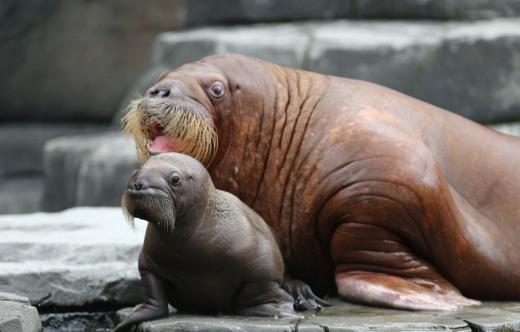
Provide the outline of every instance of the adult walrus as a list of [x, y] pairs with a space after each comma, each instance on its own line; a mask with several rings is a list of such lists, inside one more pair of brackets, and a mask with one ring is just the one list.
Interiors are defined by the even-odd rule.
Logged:
[[207, 166], [217, 188], [232, 192], [261, 215], [280, 237], [282, 251], [290, 274], [307, 282], [320, 293], [335, 289], [344, 300], [408, 309], [450, 309], [479, 303], [469, 299], [519, 300], [520, 294], [520, 139], [493, 131], [464, 118], [384, 87], [369, 83], [285, 68], [244, 56], [227, 54], [208, 57], [181, 67], [160, 77], [143, 98], [133, 102], [123, 122], [124, 130], [135, 138], [140, 159], [145, 160], [151, 152], [181, 151], [192, 155]]
[[270, 229], [262, 218], [233, 195], [215, 188], [208, 173], [202, 164], [188, 155], [177, 153], [167, 153], [151, 158], [132, 175], [122, 200], [122, 208], [131, 223], [135, 216], [149, 221], [144, 242], [138, 261], [139, 270], [145, 293], [144, 302], [126, 319], [116, 327], [114, 331], [125, 331], [142, 321], [168, 316], [168, 302], [179, 310], [203, 313], [232, 313], [250, 316], [275, 316], [291, 318], [298, 318], [293, 309], [293, 294], [297, 301], [296, 305], [312, 305], [325, 304], [302, 282], [285, 276], [285, 269], [281, 253]]

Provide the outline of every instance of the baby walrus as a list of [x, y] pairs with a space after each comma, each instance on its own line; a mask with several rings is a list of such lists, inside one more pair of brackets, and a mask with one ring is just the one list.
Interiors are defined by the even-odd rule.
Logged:
[[[275, 239], [269, 227], [260, 216], [233, 195], [215, 188], [209, 174], [202, 164], [190, 156], [178, 153], [166, 153], [152, 157], [132, 175], [122, 201], [123, 210], [130, 222], [135, 217], [149, 221], [138, 265], [145, 293], [144, 303], [137, 307], [129, 317], [115, 327], [115, 331], [124, 331], [143, 321], [164, 317], [168, 315], [168, 303], [180, 311], [199, 313], [222, 313], [252, 316], [271, 316], [298, 318], [293, 310], [317, 309], [326, 303], [315, 295], [305, 283], [285, 276], [282, 255]], [[293, 307], [293, 295], [296, 300]]]

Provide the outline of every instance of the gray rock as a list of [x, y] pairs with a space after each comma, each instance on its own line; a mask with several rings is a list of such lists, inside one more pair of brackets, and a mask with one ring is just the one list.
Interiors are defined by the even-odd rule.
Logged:
[[0, 158], [0, 214], [21, 213], [26, 213], [40, 210], [43, 185], [43, 150], [46, 142], [60, 136], [75, 134], [82, 134], [106, 131], [107, 125], [85, 124], [60, 124], [38, 123], [11, 123], [0, 125], [0, 154], [3, 158]]
[[520, 19], [487, 22], [435, 24], [431, 23], [390, 23], [386, 22], [360, 23], [345, 22], [317, 25], [313, 31], [314, 41], [311, 48], [309, 69], [314, 71], [370, 81], [384, 85], [446, 109], [481, 122], [498, 122], [520, 117], [520, 97], [517, 92], [520, 86], [520, 64], [517, 60], [520, 55]]
[[324, 19], [354, 17], [356, 16], [356, 1], [350, 0], [327, 0], [323, 1], [301, 0], [288, 0], [284, 1], [268, 0], [230, 0], [223, 2], [209, 0], [187, 1], [186, 22], [187, 25], [200, 25], [230, 23], [248, 23], [301, 20], [310, 19]]
[[312, 326], [327, 327], [328, 331], [333, 332], [360, 331], [421, 331], [436, 330], [455, 331], [471, 331], [467, 324], [462, 320], [449, 317], [439, 317], [434, 313], [420, 312], [412, 313], [407, 311], [373, 308], [347, 304], [340, 304], [337, 308], [332, 308], [312, 317], [307, 318], [304, 322]]
[[158, 32], [177, 29], [183, 25], [185, 12], [182, 0], [152, 0], [144, 2], [136, 0], [94, 1], [36, 0], [19, 1], [15, 0], [5, 0], [0, 3], [0, 51], [2, 58], [0, 65], [0, 102], [2, 109], [0, 120], [83, 120], [106, 121], [112, 118], [122, 97], [146, 66], [151, 42]]
[[4, 292], [0, 292], [0, 301], [4, 301], [17, 302], [23, 304], [30, 305], [30, 303], [29, 298], [18, 295], [11, 293]]
[[132, 171], [138, 166], [133, 141], [116, 132], [109, 132], [102, 135], [78, 136], [64, 137], [53, 140], [46, 144], [44, 161], [45, 167], [45, 182], [42, 208], [46, 211], [57, 211], [74, 206], [119, 206], [121, 197]]
[[[265, 318], [251, 318], [224, 316], [201, 316], [171, 313], [168, 318], [141, 323], [137, 331], [143, 332], [176, 331], [283, 331], [318, 332], [327, 331], [334, 332], [361, 331], [429, 331], [433, 330], [456, 331], [515, 331], [519, 329], [518, 323], [520, 319], [520, 303], [485, 303], [479, 307], [467, 308], [451, 312], [415, 312], [387, 309], [350, 304], [336, 299], [331, 299], [332, 307], [322, 309], [318, 314], [305, 313], [305, 317], [298, 321], [276, 320]], [[129, 315], [132, 309], [128, 308], [118, 311], [116, 317], [120, 322]]]
[[412, 19], [433, 19], [448, 20], [460, 19], [464, 20], [489, 19], [499, 17], [513, 17], [520, 15], [520, 3], [515, 0], [501, 0], [497, 1], [479, 0], [446, 0], [442, 1], [434, 0], [394, 0], [390, 1], [370, 0], [356, 0], [357, 17], [367, 18]]
[[512, 17], [520, 15], [520, 4], [515, 0], [446, 0], [442, 1], [436, 0], [327, 0], [318, 2], [309, 0], [287, 0], [282, 2], [274, 0], [229, 0], [225, 2], [219, 2], [210, 0], [188, 1], [185, 11], [185, 24], [189, 26], [197, 26], [211, 24], [219, 24], [271, 22], [343, 18], [400, 19], [470, 20], [503, 17]]
[[[287, 320], [274, 320], [266, 318], [246, 317], [212, 316], [202, 316], [171, 313], [173, 314], [167, 318], [145, 322], [139, 325], [138, 332], [162, 332], [173, 331], [200, 332], [210, 332], [214, 331], [223, 332], [261, 332], [290, 332], [294, 331], [295, 322]], [[116, 317], [117, 321], [122, 321], [130, 314], [133, 309], [128, 308], [118, 311]]]
[[492, 332], [493, 331], [520, 331], [520, 311], [514, 309], [519, 309], [519, 302], [510, 303], [490, 302], [483, 306], [466, 308], [457, 312], [446, 313], [442, 314], [445, 317], [450, 317], [464, 320], [471, 327], [472, 331]]
[[4, 178], [0, 178], [0, 214], [11, 214], [35, 212], [40, 210], [41, 206], [41, 201], [43, 189], [43, 178], [40, 174], [35, 176], [23, 176]]
[[446, 0], [442, 1], [436, 0], [327, 0], [323, 1], [301, 0], [288, 0], [284, 1], [268, 0], [230, 0], [223, 2], [208, 0], [193, 0], [186, 3], [184, 23], [189, 26], [198, 26], [212, 24], [225, 24], [271, 22], [344, 18], [399, 19], [424, 19], [447, 20], [460, 19], [464, 20], [487, 19], [499, 17], [511, 17], [520, 15], [520, 4], [515, 0]]
[[126, 188], [129, 178], [138, 165], [136, 154], [133, 142], [129, 139], [118, 136], [111, 141], [101, 144], [88, 155], [83, 161], [79, 169], [79, 174], [77, 190], [77, 200], [76, 205], [81, 206], [111, 206], [115, 205], [119, 206], [122, 194]]
[[112, 319], [113, 312], [65, 312], [63, 313], [44, 313], [40, 314], [42, 325], [46, 332], [77, 331], [77, 332], [90, 331], [106, 331], [112, 329], [114, 326]]
[[296, 24], [282, 24], [278, 25], [266, 25], [250, 28], [204, 28], [185, 32], [160, 34], [156, 39], [152, 53], [152, 63], [154, 67], [160, 66], [172, 69], [185, 63], [197, 60], [209, 54], [220, 53], [239, 53], [256, 57], [285, 66], [297, 68], [302, 66], [306, 44], [308, 43], [309, 36], [304, 25]]
[[203, 0], [152, 0], [144, 2], [136, 0], [94, 1], [36, 0], [5, 0], [0, 3], [0, 52], [3, 56], [0, 65], [0, 103], [3, 109], [0, 115], [0, 120], [110, 120], [117, 110], [118, 104], [133, 83], [146, 68], [151, 41], [158, 32], [211, 24], [225, 24], [271, 22], [341, 18], [380, 18], [475, 19], [520, 15], [520, 5], [517, 0], [328, 0], [324, 1], [300, 0], [279, 1], [275, 0], [231, 0], [225, 1]]
[[520, 136], [520, 122], [515, 122], [517, 123], [513, 123], [497, 124], [490, 127], [494, 128], [494, 129], [503, 133], [515, 136]]
[[0, 216], [0, 291], [16, 293], [28, 297], [33, 305], [37, 305], [41, 308], [50, 307], [79, 307], [91, 304], [129, 305], [142, 302], [142, 287], [140, 283], [137, 268], [137, 258], [144, 238], [145, 222], [137, 220], [135, 230], [131, 229], [125, 221], [120, 208], [76, 208], [59, 213], [41, 213]]
[[384, 85], [481, 122], [494, 123], [520, 118], [520, 61], [520, 19], [502, 19], [498, 20], [460, 23], [348, 21], [325, 23], [288, 24], [191, 30], [187, 32], [161, 34], [158, 38], [153, 51], [151, 71], [155, 68], [174, 68], [182, 64], [210, 54], [232, 52], [255, 56], [285, 66], [307, 69], [328, 74], [366, 80]]
[[42, 331], [42, 325], [36, 308], [31, 306], [28, 299], [11, 293], [0, 292], [0, 332], [37, 332]]
[[45, 142], [56, 137], [77, 134], [83, 134], [107, 130], [105, 125], [73, 124], [24, 123], [0, 124], [0, 156], [0, 177], [23, 174], [35, 174], [42, 173], [43, 169], [43, 149]]

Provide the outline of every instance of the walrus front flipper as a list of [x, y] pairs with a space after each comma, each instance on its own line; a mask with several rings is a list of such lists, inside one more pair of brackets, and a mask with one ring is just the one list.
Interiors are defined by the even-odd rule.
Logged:
[[274, 317], [292, 319], [301, 319], [302, 317], [296, 314], [293, 309], [293, 298], [286, 291], [282, 289], [278, 283], [270, 281], [260, 282], [248, 283], [244, 285], [235, 299], [234, 310], [236, 314], [247, 316], [253, 316]]
[[321, 310], [321, 306], [330, 306], [330, 303], [322, 299], [314, 294], [310, 286], [304, 282], [300, 280], [292, 278], [286, 274], [282, 288], [294, 297], [294, 310], [299, 311], [313, 310], [317, 311]]
[[463, 306], [477, 305], [481, 302], [466, 298], [458, 292], [455, 288], [445, 281], [439, 281], [433, 282], [417, 278], [408, 279], [387, 274], [370, 272], [353, 271], [336, 274], [336, 282], [339, 295], [345, 300], [359, 303], [390, 307], [399, 309], [418, 310], [455, 310]]
[[140, 305], [131, 313], [129, 317], [115, 327], [113, 332], [129, 331], [131, 327], [144, 321], [165, 317], [169, 314], [168, 305], [166, 293], [161, 279], [148, 271], [140, 270], [141, 278], [144, 288], [145, 293], [144, 296], [144, 303]]

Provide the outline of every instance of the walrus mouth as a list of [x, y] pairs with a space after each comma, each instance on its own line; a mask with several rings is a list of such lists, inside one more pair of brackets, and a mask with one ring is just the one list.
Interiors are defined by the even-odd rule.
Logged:
[[122, 128], [124, 133], [132, 135], [135, 141], [139, 162], [144, 163], [150, 155], [168, 152], [180, 152], [192, 156], [206, 166], [210, 164], [216, 153], [217, 147], [217, 133], [211, 117], [190, 105], [175, 104], [168, 100], [148, 98], [141, 98], [129, 103], [128, 112], [122, 119]]
[[163, 125], [155, 121], [151, 121], [149, 125], [149, 129], [151, 133], [151, 138], [150, 142], [147, 147], [150, 154], [153, 155], [161, 153], [169, 152], [173, 152], [181, 150], [179, 141], [172, 137], [169, 137], [166, 133]]
[[121, 203], [123, 214], [127, 222], [135, 229], [135, 223], [134, 218], [142, 219], [155, 224], [162, 228], [168, 232], [173, 232], [175, 228], [176, 214], [175, 204], [171, 199], [165, 196], [157, 194], [145, 193], [129, 190], [127, 190], [123, 195]]

